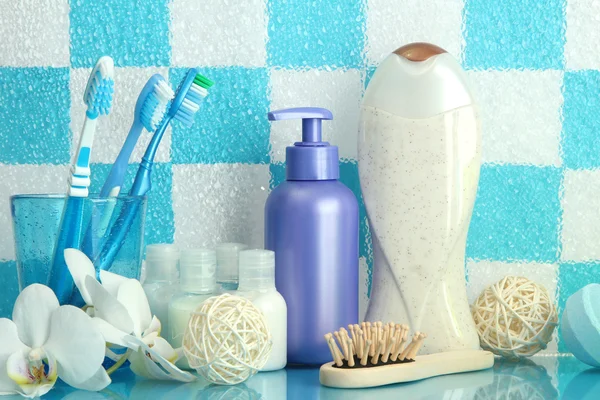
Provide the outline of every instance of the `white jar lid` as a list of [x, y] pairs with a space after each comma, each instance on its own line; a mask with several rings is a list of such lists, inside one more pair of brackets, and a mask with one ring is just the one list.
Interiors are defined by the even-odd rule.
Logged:
[[239, 253], [239, 291], [250, 291], [255, 290], [270, 289], [275, 287], [275, 254], [272, 250], [255, 249], [251, 250], [244, 250]]
[[174, 244], [154, 244], [146, 246], [146, 280], [176, 280], [178, 276], [178, 265], [180, 254], [179, 249]]
[[194, 293], [213, 292], [216, 287], [216, 252], [211, 249], [190, 249], [182, 251], [180, 266], [181, 271], [180, 284], [182, 290]]

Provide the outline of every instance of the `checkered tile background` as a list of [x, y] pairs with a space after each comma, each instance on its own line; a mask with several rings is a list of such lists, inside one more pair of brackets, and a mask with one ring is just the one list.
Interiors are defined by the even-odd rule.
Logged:
[[[241, 2], [182, 0], [146, 0], [140, 3], [118, 0], [0, 0], [0, 181], [1, 225], [6, 228], [0, 239], [0, 276], [3, 288], [0, 300], [0, 315], [9, 315], [17, 290], [8, 198], [13, 193], [64, 191], [68, 167], [83, 119], [82, 91], [91, 66], [100, 55], [110, 54], [117, 64], [115, 111], [99, 125], [93, 156], [94, 189], [98, 190], [128, 131], [137, 94], [148, 77], [161, 71], [175, 86], [187, 67], [200, 66], [203, 73], [217, 82], [201, 112], [198, 122], [189, 130], [175, 122], [160, 149], [148, 214], [146, 243], [175, 242], [183, 247], [211, 245], [219, 241], [242, 241], [254, 246], [262, 246], [263, 204], [270, 190], [284, 178], [284, 148], [300, 137], [298, 122], [269, 124], [266, 114], [269, 109], [312, 105], [330, 108], [336, 119], [325, 126], [326, 138], [340, 147], [342, 179], [360, 197], [356, 159], [356, 138], [360, 99], [370, 75], [385, 56], [399, 46], [414, 41], [433, 41], [456, 56], [467, 71], [479, 99], [483, 124], [483, 162], [481, 180], [467, 246], [467, 267], [470, 299], [474, 299], [484, 286], [507, 274], [523, 274], [545, 285], [556, 297], [561, 308], [567, 296], [586, 283], [600, 280], [600, 32], [596, 19], [600, 12], [600, 3], [593, 0], [432, 0], [248, 0]], [[368, 298], [371, 255], [363, 206], [361, 229], [362, 296]], [[145, 135], [134, 155], [137, 163], [149, 137]], [[553, 341], [551, 351], [564, 350], [559, 340]]]

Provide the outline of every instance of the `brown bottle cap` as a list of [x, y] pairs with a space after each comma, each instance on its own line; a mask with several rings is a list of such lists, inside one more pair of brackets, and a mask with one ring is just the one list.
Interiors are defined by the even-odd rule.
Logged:
[[446, 52], [445, 50], [435, 45], [429, 43], [421, 42], [414, 42], [401, 47], [394, 51], [393, 53], [403, 57], [410, 61], [419, 62], [424, 61], [428, 59], [433, 56], [441, 54]]

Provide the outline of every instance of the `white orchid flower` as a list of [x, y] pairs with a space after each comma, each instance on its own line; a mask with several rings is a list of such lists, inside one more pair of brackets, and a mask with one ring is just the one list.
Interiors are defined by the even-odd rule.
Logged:
[[105, 350], [105, 341], [88, 315], [80, 309], [72, 306], [60, 306], [54, 292], [45, 285], [34, 284], [25, 288], [16, 300], [13, 311], [13, 321], [5, 318], [0, 319], [0, 394], [17, 394], [32, 398], [44, 395], [53, 387], [58, 377], [71, 386], [79, 389], [96, 391], [104, 389], [111, 381], [102, 366]]
[[93, 321], [108, 343], [129, 348], [131, 350], [127, 356], [131, 364], [130, 368], [137, 375], [156, 380], [175, 380], [183, 382], [190, 382], [196, 379], [193, 375], [176, 367], [175, 363], [181, 356], [181, 352], [176, 351], [164, 338], [160, 337], [161, 325], [157, 317], [152, 316], [147, 297], [140, 282], [135, 279], [131, 279], [106, 271], [100, 271], [101, 283], [96, 280], [96, 274], [93, 264], [85, 254], [76, 249], [65, 249], [65, 260], [75, 283], [83, 299], [89, 307], [88, 311]]

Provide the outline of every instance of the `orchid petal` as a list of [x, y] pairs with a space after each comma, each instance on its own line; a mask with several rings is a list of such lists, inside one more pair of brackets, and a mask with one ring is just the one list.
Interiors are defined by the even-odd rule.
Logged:
[[87, 276], [95, 277], [96, 274], [94, 266], [90, 259], [85, 254], [79, 250], [70, 248], [64, 250], [65, 261], [72, 276], [74, 282], [86, 304], [91, 305], [92, 303], [89, 294], [85, 285], [85, 280]]
[[151, 324], [152, 316], [147, 297], [140, 282], [134, 279], [128, 279], [127, 281], [122, 283], [119, 287], [117, 299], [127, 310], [133, 322], [133, 331], [137, 337], [141, 337], [143, 332]]
[[124, 305], [119, 302], [116, 297], [110, 295], [110, 293], [95, 279], [89, 276], [86, 280], [86, 286], [94, 304], [95, 316], [104, 320], [118, 329], [129, 334], [133, 331], [133, 321]]
[[[182, 382], [192, 382], [197, 378], [188, 372], [181, 370], [165, 358], [151, 347], [147, 345], [140, 339], [136, 337], [131, 337], [131, 341], [139, 344], [140, 348], [137, 352], [135, 352], [130, 356], [131, 368], [133, 372], [141, 376], [149, 377], [143, 373], [153, 373], [154, 376], [149, 379], [174, 380]], [[156, 372], [156, 365], [152, 366], [150, 365], [156, 363], [160, 365], [160, 373]], [[165, 340], [161, 338], [157, 338], [157, 340]], [[165, 345], [161, 343], [161, 349]], [[140, 372], [136, 372], [137, 368]], [[136, 364], [134, 367], [134, 361]]]
[[16, 325], [10, 320], [2, 317], [0, 320], [0, 395], [16, 393], [20, 390], [17, 384], [8, 376], [6, 368], [7, 360], [13, 353], [22, 351], [29, 348], [22, 344], [19, 339]]
[[[6, 375], [16, 384], [17, 388], [15, 391], [25, 397], [34, 398], [46, 394], [54, 385], [57, 379], [57, 368], [56, 361], [49, 355], [43, 353], [43, 351], [37, 350], [24, 349], [13, 353], [6, 362]], [[30, 365], [33, 352], [40, 357], [36, 359], [38, 365]], [[46, 367], [43, 362], [43, 356], [47, 357], [48, 373], [44, 372]]]
[[142, 337], [144, 337], [150, 334], [151, 333], [156, 333], [159, 337], [162, 329], [162, 325], [160, 320], [154, 315], [150, 324], [146, 330], [142, 333]]
[[179, 355], [173, 348], [165, 339], [161, 337], [157, 337], [154, 341], [152, 348], [155, 352], [168, 361], [174, 363], [179, 359]]
[[149, 334], [142, 337], [141, 339], [145, 344], [149, 346], [153, 345], [154, 342], [157, 337], [158, 339], [158, 335], [157, 332], [153, 332]]
[[49, 335], [50, 319], [52, 313], [59, 308], [59, 303], [54, 293], [49, 287], [39, 284], [32, 284], [24, 289], [19, 295], [16, 300], [13, 311], [13, 320], [16, 326], [21, 342], [32, 348], [37, 348], [42, 346], [46, 341]]
[[[92, 321], [96, 328], [102, 335], [105, 341], [110, 344], [126, 347], [129, 347], [129, 344], [123, 338], [130, 335], [126, 332], [122, 331], [118, 329], [104, 320], [99, 318], [92, 318]], [[136, 347], [134, 350], [138, 349]]]
[[18, 336], [17, 326], [14, 322], [6, 318], [0, 318], [0, 370], [1, 372], [8, 357], [13, 353], [28, 348], [20, 340]]
[[145, 354], [142, 350], [138, 350], [129, 356], [130, 366], [131, 371], [137, 375], [144, 378], [152, 380], [170, 380], [170, 376], [163, 370], [153, 361], [148, 357]]
[[92, 377], [85, 381], [79, 383], [70, 381], [71, 376], [67, 377], [61, 374], [61, 378], [64, 382], [73, 387], [77, 389], [91, 391], [99, 391], [104, 389], [111, 383], [111, 379], [105, 370], [101, 365], [97, 371]]
[[73, 384], [82, 384], [96, 374], [104, 359], [105, 349], [105, 342], [103, 336], [98, 331], [89, 316], [80, 309], [72, 306], [62, 306], [52, 314], [52, 318], [49, 339], [43, 348], [58, 361], [60, 378]]
[[117, 297], [119, 286], [130, 279], [114, 273], [105, 270], [101, 270], [99, 275], [100, 277], [100, 281], [102, 285], [112, 296]]

